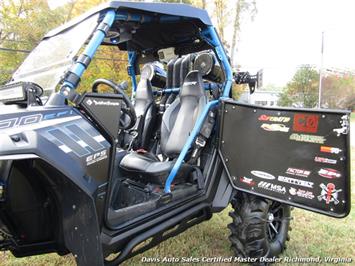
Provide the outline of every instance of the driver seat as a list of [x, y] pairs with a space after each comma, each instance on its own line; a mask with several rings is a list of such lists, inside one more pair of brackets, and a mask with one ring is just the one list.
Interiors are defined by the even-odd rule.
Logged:
[[[198, 118], [207, 104], [208, 99], [204, 90], [202, 76], [198, 71], [191, 71], [186, 77], [180, 91], [179, 96], [167, 109], [164, 113], [162, 120], [161, 131], [161, 151], [169, 160], [161, 162], [158, 157], [148, 152], [142, 151], [131, 152], [124, 157], [120, 163], [120, 170], [129, 177], [144, 183], [152, 183], [160, 185], [164, 185], [169, 174], [175, 163], [174, 159], [178, 157], [188, 138]], [[191, 165], [184, 163], [181, 168], [176, 178], [176, 180], [189, 174], [193, 169]]]

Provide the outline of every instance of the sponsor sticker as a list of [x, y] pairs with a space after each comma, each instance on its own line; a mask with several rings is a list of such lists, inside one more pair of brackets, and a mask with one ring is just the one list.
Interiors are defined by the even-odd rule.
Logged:
[[311, 135], [303, 134], [294, 133], [290, 135], [290, 140], [292, 140], [302, 142], [312, 143], [321, 144], [325, 144], [323, 143], [327, 140], [322, 136]]
[[322, 177], [330, 179], [340, 178], [341, 177], [341, 173], [338, 171], [334, 169], [328, 168], [321, 168], [318, 172], [318, 174]]
[[264, 114], [260, 116], [259, 116], [258, 120], [261, 121], [279, 122], [285, 122], [285, 123], [290, 121], [290, 117], [276, 116], [269, 116]]
[[265, 181], [262, 181], [258, 183], [258, 187], [262, 189], [269, 190], [267, 191], [272, 191], [277, 193], [284, 194], [286, 193], [286, 188], [283, 186], [270, 183]]
[[244, 176], [240, 178], [240, 181], [250, 186], [254, 186], [255, 184], [255, 180], [254, 182], [252, 178], [248, 178]]
[[338, 153], [342, 152], [342, 150], [338, 148], [334, 147], [325, 146], [321, 146], [320, 149], [321, 152], [336, 154], [340, 154]]
[[308, 177], [311, 173], [311, 171], [306, 170], [302, 169], [292, 168], [288, 168], [286, 171], [287, 174], [289, 174], [302, 177]]
[[332, 202], [336, 205], [339, 203], [338, 196], [339, 192], [343, 191], [341, 190], [343, 189], [338, 189], [338, 191], [333, 183], [329, 183], [326, 185], [322, 183], [320, 186], [322, 190], [321, 189], [321, 193], [318, 197], [318, 200], [321, 201], [323, 200], [328, 204]]
[[260, 127], [266, 131], [274, 131], [287, 132], [289, 131], [289, 127], [287, 127], [283, 124], [271, 124], [263, 123]]
[[336, 164], [337, 162], [337, 160], [333, 159], [326, 158], [322, 157], [316, 156], [314, 160], [316, 162], [325, 163], [332, 164]]
[[278, 181], [295, 185], [311, 188], [313, 188], [314, 183], [309, 181], [301, 180], [294, 178], [287, 177], [283, 176], [278, 176]]
[[289, 190], [290, 195], [295, 196], [296, 196], [308, 199], [313, 199], [315, 197], [313, 193], [313, 192], [302, 189], [298, 189], [291, 187]]
[[318, 131], [318, 127], [319, 115], [305, 114], [296, 114], [294, 115], [293, 126], [293, 130], [296, 132], [315, 133]]
[[268, 173], [261, 171], [254, 170], [250, 172], [252, 173], [250, 174], [252, 174], [257, 177], [264, 179], [270, 180], [274, 180], [275, 178], [276, 177]]

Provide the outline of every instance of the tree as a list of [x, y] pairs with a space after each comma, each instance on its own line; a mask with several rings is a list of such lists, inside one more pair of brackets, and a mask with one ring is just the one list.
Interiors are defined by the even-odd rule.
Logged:
[[[53, 10], [50, 9], [46, 0], [5, 0], [0, 2], [0, 48], [10, 49], [7, 51], [0, 51], [0, 85], [8, 82], [16, 68], [21, 64], [27, 55], [25, 52], [16, 52], [16, 50], [22, 50], [31, 51], [48, 31], [83, 13], [89, 9], [105, 1], [103, 0], [73, 0], [67, 4]], [[126, 68], [127, 62], [127, 54], [119, 51], [117, 47], [101, 47], [95, 59], [93, 60], [85, 74], [78, 90], [82, 91], [90, 89], [93, 81], [97, 78], [106, 78], [117, 82], [128, 79]]]
[[51, 10], [48, 5], [46, 0], [5, 0], [0, 2], [0, 47], [8, 50], [0, 50], [0, 67], [1, 71], [0, 80], [0, 84], [7, 82], [14, 71], [25, 58], [27, 54], [16, 50], [32, 50], [37, 44], [45, 33], [64, 22], [63, 8], [59, 8], [55, 10]]
[[285, 90], [280, 94], [280, 98], [277, 105], [284, 106], [295, 106], [300, 107], [313, 108], [317, 106], [318, 99], [318, 95], [319, 73], [315, 69], [307, 65], [305, 65], [298, 69], [291, 81], [287, 84]]
[[214, 0], [214, 15], [216, 16], [217, 24], [217, 30], [219, 34], [219, 36], [222, 42], [223, 42], [225, 46], [228, 46], [225, 37], [224, 32], [227, 25], [230, 12], [230, 10], [228, 7], [228, 2], [224, 0]]
[[249, 15], [253, 20], [255, 16], [257, 11], [256, 6], [256, 1], [254, 0], [237, 0], [233, 22], [233, 33], [231, 47], [231, 59], [232, 65], [235, 61], [235, 56], [237, 45], [237, 39], [241, 29], [241, 23], [243, 15]]
[[355, 74], [330, 74], [325, 76], [322, 81], [322, 99], [321, 106], [326, 108], [339, 109], [344, 109], [355, 110]]

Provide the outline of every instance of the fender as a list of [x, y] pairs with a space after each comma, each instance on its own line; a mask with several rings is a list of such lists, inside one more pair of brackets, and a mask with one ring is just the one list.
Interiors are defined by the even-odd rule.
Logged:
[[[19, 160], [33, 160], [43, 167], [43, 174], [58, 190], [56, 196], [60, 205], [59, 209], [62, 217], [63, 236], [66, 248], [74, 255], [80, 265], [102, 265], [103, 261], [99, 230], [103, 211], [97, 209], [98, 205], [103, 209], [108, 178], [109, 156], [110, 145], [101, 135], [76, 109], [70, 108], [50, 109], [40, 108], [29, 115], [34, 119], [24, 118], [17, 112], [6, 116], [0, 115], [0, 139], [0, 160], [14, 161]], [[20, 249], [12, 251], [15, 255], [22, 256], [25, 251]], [[66, 114], [65, 117], [58, 117], [59, 113]], [[25, 117], [29, 117], [28, 110]], [[26, 124], [20, 121], [27, 121]]]

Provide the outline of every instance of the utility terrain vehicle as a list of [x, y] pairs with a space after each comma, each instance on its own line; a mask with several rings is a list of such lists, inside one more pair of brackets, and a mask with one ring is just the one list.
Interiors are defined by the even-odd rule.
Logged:
[[[331, 216], [341, 218], [349, 213], [350, 197], [349, 112], [333, 110], [267, 108], [240, 103], [231, 98], [232, 83], [246, 81], [237, 73], [233, 74], [228, 57], [206, 11], [182, 4], [172, 4], [129, 2], [110, 2], [48, 33], [14, 74], [11, 81], [0, 89], [0, 250], [9, 250], [17, 257], [56, 252], [61, 255], [72, 253], [79, 265], [115, 265], [168, 239], [203, 221], [232, 204], [229, 240], [236, 257], [249, 261], [278, 256], [285, 248], [290, 220], [290, 205]], [[128, 72], [132, 79], [132, 97], [128, 96], [127, 84], [98, 78], [87, 93], [80, 94], [75, 90], [100, 45], [116, 46], [118, 50], [128, 52]], [[109, 93], [100, 93], [98, 87], [105, 84], [113, 90]]]

